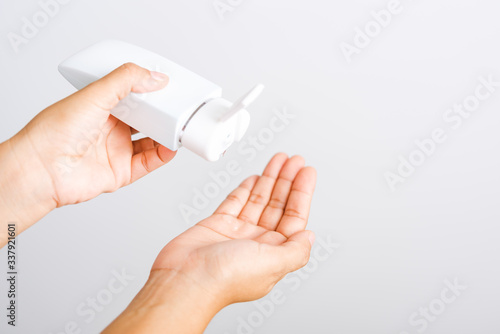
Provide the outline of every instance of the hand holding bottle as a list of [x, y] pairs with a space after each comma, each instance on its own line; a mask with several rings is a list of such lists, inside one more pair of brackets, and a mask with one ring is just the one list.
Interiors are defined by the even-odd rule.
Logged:
[[[0, 145], [0, 153], [2, 164], [0, 201], [1, 225], [13, 220], [18, 223], [18, 233], [22, 232], [56, 207], [88, 201], [102, 193], [114, 191], [135, 181], [168, 162], [175, 156], [174, 152], [148, 138], [132, 141], [134, 129], [110, 115], [110, 111], [125, 97], [131, 92], [142, 93], [154, 91], [165, 87], [168, 83], [168, 77], [163, 74], [149, 71], [134, 64], [129, 63], [121, 66], [108, 75], [42, 111], [28, 125], [12, 138]], [[0, 233], [0, 247], [5, 241]]]

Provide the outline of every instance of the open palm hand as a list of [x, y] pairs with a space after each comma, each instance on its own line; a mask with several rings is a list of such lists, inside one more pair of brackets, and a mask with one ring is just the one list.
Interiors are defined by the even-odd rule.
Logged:
[[165, 269], [180, 272], [190, 277], [195, 283], [217, 292], [226, 300], [227, 304], [257, 299], [266, 295], [283, 276], [304, 266], [308, 261], [314, 237], [313, 233], [305, 230], [316, 180], [316, 171], [311, 167], [304, 167], [304, 158], [297, 156], [290, 158], [281, 153], [273, 157], [261, 176], [253, 176], [247, 179], [229, 195], [212, 216], [202, 221], [173, 240], [162, 250], [153, 266], [153, 271]]

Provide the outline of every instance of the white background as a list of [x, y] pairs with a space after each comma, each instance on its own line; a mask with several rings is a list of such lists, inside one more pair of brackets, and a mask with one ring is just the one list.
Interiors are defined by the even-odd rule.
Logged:
[[[489, 0], [401, 0], [402, 12], [348, 63], [339, 46], [344, 42], [353, 44], [356, 26], [362, 29], [373, 19], [370, 12], [386, 8], [389, 1], [263, 0], [231, 1], [236, 6], [221, 19], [211, 0], [169, 1], [122, 1], [74, 0], [60, 7], [56, 15], [15, 53], [7, 33], [21, 34], [23, 16], [30, 20], [41, 8], [37, 0], [2, 1], [0, 7], [1, 141], [11, 137], [42, 109], [75, 91], [57, 72], [57, 64], [78, 50], [106, 38], [120, 39], [150, 49], [223, 86], [225, 97], [233, 100], [259, 81], [268, 87], [260, 100], [250, 108], [252, 123], [247, 136], [255, 136], [268, 126], [274, 109], [287, 110], [297, 117], [253, 158], [239, 153], [236, 146], [218, 163], [208, 163], [182, 149], [172, 163], [131, 186], [80, 205], [56, 210], [19, 237], [20, 267], [18, 328], [8, 328], [4, 310], [0, 312], [0, 333], [64, 333], [64, 326], [74, 320], [83, 333], [98, 333], [122, 311], [144, 283], [157, 253], [169, 240], [210, 213], [232, 188], [248, 175], [260, 172], [272, 155], [279, 151], [303, 155], [320, 173], [309, 224], [320, 240], [333, 240], [339, 247], [324, 261], [302, 274], [298, 290], [288, 281], [277, 286], [287, 299], [270, 313], [259, 312], [255, 302], [228, 307], [213, 320], [206, 333], [419, 333], [499, 333], [500, 295], [500, 211], [500, 133], [500, 89], [487, 100], [456, 130], [442, 119], [446, 111], [475, 92], [479, 77], [491, 75], [500, 81], [499, 3]], [[448, 138], [407, 180], [392, 192], [383, 174], [397, 171], [400, 155], [408, 157], [417, 147], [413, 141], [429, 138], [434, 129], [443, 128]], [[209, 173], [220, 171], [234, 158], [244, 168], [199, 215], [186, 222], [180, 214], [179, 204], [191, 204], [195, 191], [211, 181]], [[106, 288], [114, 270], [124, 270], [136, 278], [90, 321], [76, 313], [77, 306]], [[413, 313], [438, 303], [447, 279], [468, 287], [425, 327], [408, 322]], [[0, 275], [0, 305], [7, 304], [5, 279]], [[0, 268], [6, 271], [6, 249], [0, 251]]]

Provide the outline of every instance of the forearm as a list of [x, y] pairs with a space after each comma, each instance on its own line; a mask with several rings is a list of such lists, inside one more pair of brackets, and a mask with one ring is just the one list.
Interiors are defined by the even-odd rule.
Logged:
[[16, 233], [21, 233], [39, 220], [51, 211], [56, 205], [54, 200], [49, 196], [52, 186], [47, 175], [43, 174], [45, 169], [34, 154], [30, 146], [29, 140], [21, 135], [17, 135], [9, 140], [0, 144], [0, 247], [3, 247], [7, 242], [7, 232], [8, 224], [16, 223]]
[[151, 334], [160, 333], [193, 334], [203, 332], [211, 320], [225, 305], [221, 299], [217, 299], [188, 278], [182, 274], [167, 270], [157, 270], [152, 272], [146, 284], [123, 313], [105, 330], [102, 334], [128, 333], [126, 334], [145, 333]]

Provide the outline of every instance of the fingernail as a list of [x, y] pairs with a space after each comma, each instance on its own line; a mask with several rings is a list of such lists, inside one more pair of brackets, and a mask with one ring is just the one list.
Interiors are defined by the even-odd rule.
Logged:
[[313, 246], [315, 242], [315, 234], [312, 232], [310, 232], [308, 238], [309, 236], [309, 240], [311, 244], [311, 246]]
[[151, 73], [151, 77], [155, 80], [159, 82], [163, 82], [169, 80], [169, 78], [166, 74], [154, 71], [150, 71]]

